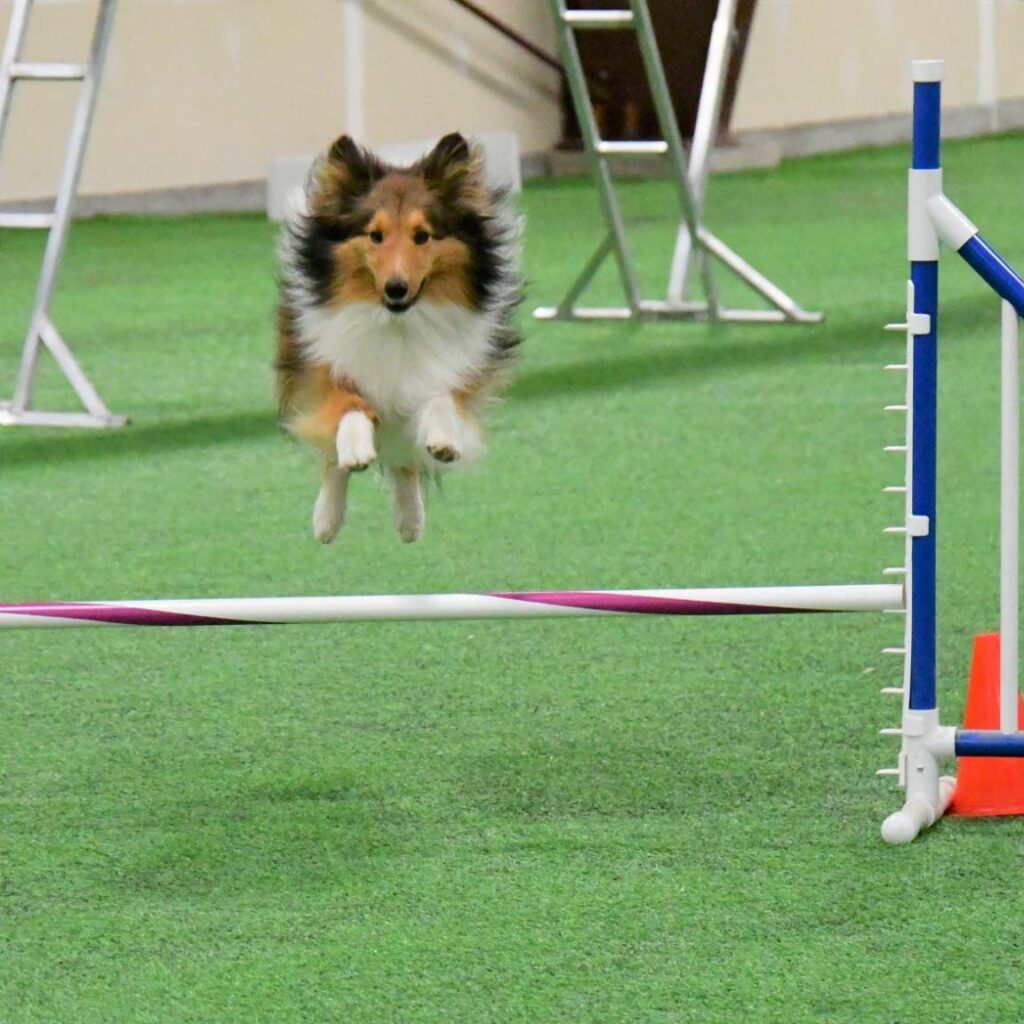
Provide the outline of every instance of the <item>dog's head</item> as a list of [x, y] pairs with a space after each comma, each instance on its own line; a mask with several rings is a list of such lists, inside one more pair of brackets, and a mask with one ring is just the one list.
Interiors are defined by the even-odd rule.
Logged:
[[489, 278], [498, 271], [489, 264], [492, 197], [484, 183], [480, 153], [457, 132], [444, 136], [427, 156], [408, 168], [389, 167], [346, 135], [336, 140], [319, 163], [312, 178], [309, 193], [309, 248], [319, 258], [307, 262], [307, 269], [316, 279], [321, 298], [330, 303], [377, 301], [395, 315], [406, 312], [424, 297], [478, 308], [486, 301]]

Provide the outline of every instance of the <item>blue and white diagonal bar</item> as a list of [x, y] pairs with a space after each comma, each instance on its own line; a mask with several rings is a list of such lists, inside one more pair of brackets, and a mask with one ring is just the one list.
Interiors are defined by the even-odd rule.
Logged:
[[950, 248], [957, 252], [998, 295], [1011, 304], [1018, 314], [1024, 316], [1024, 280], [980, 234], [976, 226], [941, 191], [929, 197], [926, 203], [927, 214], [939, 239]]
[[[961, 256], [971, 267], [1002, 299], [1001, 429], [1000, 634], [1000, 732], [1007, 736], [1018, 732], [1019, 564], [1019, 421], [1020, 387], [1019, 317], [1024, 314], [1024, 280], [980, 234], [976, 226], [940, 191], [926, 200], [927, 213], [938, 238]], [[1000, 753], [989, 756], [1005, 756], [1008, 743], [999, 745]]]
[[[927, 199], [927, 212], [941, 241], [960, 254], [971, 267], [1002, 299], [1001, 433], [1000, 646], [1000, 732], [1007, 737], [1018, 731], [1019, 599], [1019, 420], [1020, 388], [1019, 317], [1024, 314], [1024, 280], [979, 233], [977, 227], [941, 192]], [[1002, 743], [991, 749], [1000, 751], [986, 756], [1007, 756], [1008, 743]]]

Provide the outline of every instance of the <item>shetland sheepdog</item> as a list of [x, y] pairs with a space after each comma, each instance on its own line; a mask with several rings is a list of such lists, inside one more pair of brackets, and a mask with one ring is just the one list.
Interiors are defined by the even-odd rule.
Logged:
[[483, 452], [480, 418], [483, 407], [506, 383], [519, 337], [511, 320], [520, 292], [516, 225], [503, 195], [485, 185], [480, 152], [457, 132], [443, 137], [426, 157], [409, 167], [389, 166], [344, 135], [315, 164], [306, 190], [307, 211], [292, 216], [282, 239], [282, 275], [278, 310], [277, 385], [280, 421], [291, 434], [321, 451], [321, 486], [313, 510], [313, 535], [324, 544], [333, 540], [344, 521], [349, 477], [377, 462], [391, 483], [396, 531], [406, 543], [419, 539], [424, 529], [424, 484], [446, 467], [473, 460]]

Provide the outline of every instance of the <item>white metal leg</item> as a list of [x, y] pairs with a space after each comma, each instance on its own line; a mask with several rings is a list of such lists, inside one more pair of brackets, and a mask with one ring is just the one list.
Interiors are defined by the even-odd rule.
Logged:
[[697, 238], [703, 292], [708, 308], [708, 319], [715, 320], [719, 319], [720, 299], [713, 267], [703, 248], [703, 242], [698, 233], [700, 214], [691, 185], [686, 156], [648, 7], [646, 0], [631, 0], [630, 4], [653, 101], [670, 161], [672, 180], [678, 195], [682, 226], [691, 236]]
[[792, 322], [805, 323], [816, 323], [822, 321], [824, 315], [819, 312], [810, 312], [803, 309], [793, 299], [713, 234], [702, 227], [698, 231], [700, 239], [710, 253], [718, 259], [741, 279], [771, 303], [783, 315], [772, 319], [784, 319]]
[[[735, 31], [734, 26], [737, 0], [720, 0], [712, 30], [695, 125], [689, 155], [689, 181], [697, 220], [702, 218], [711, 156], [719, 126], [729, 63]], [[685, 223], [680, 225], [673, 257], [668, 287], [668, 302], [682, 302], [686, 298], [693, 247], [689, 227]]]
[[1019, 321], [1016, 311], [1009, 302], [1002, 301], [1002, 379], [1001, 508], [1001, 589], [1000, 612], [1000, 731], [1006, 734], [1017, 733], [1018, 727], [1019, 564], [1019, 427], [1020, 381]]

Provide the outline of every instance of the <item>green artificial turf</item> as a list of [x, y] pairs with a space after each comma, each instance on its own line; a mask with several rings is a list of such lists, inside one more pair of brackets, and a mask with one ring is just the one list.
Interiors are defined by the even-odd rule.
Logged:
[[[340, 625], [235, 630], [11, 632], [0, 635], [0, 1018], [5, 1024], [131, 1022], [955, 1022], [1018, 1021], [1024, 948], [1016, 873], [1024, 864], [1024, 826], [1013, 820], [947, 820], [908, 849], [883, 846], [877, 828], [900, 794], [874, 770], [894, 764], [897, 701], [876, 691], [898, 682], [898, 663], [878, 653], [902, 634], [898, 616]], [[316, 462], [275, 430], [271, 374], [274, 230], [258, 217], [101, 220], [75, 225], [55, 317], [113, 410], [131, 414], [132, 426], [115, 433], [9, 430], [0, 435], [3, 600], [877, 582], [902, 549], [882, 528], [900, 520], [899, 458], [882, 452], [902, 427], [882, 406], [899, 401], [903, 379], [880, 368], [900, 358], [903, 338], [880, 330], [904, 311], [904, 150], [816, 158], [714, 181], [708, 215], [715, 231], [804, 304], [828, 313], [823, 326], [532, 325], [516, 387], [490, 420], [488, 458], [430, 498], [426, 539], [403, 547], [392, 532], [385, 493], [369, 476], [354, 481], [348, 526], [330, 548], [309, 536]], [[972, 636], [997, 624], [998, 307], [967, 270], [948, 257], [943, 267], [939, 668], [945, 721], [961, 714]], [[585, 181], [530, 183], [524, 196], [530, 305], [557, 301], [600, 235], [596, 198]], [[1010, 260], [1023, 261], [1022, 137], [948, 144], [947, 188]], [[38, 236], [0, 237], [0, 379], [10, 384], [41, 249]], [[665, 220], [641, 227], [641, 266], [653, 294], [660, 287], [672, 229]], [[626, 186], [629, 211], [645, 218], [670, 215], [673, 194], [663, 182]], [[48, 367], [40, 401], [63, 404], [64, 391]], [[619, 301], [611, 271], [595, 286], [594, 301]]]

